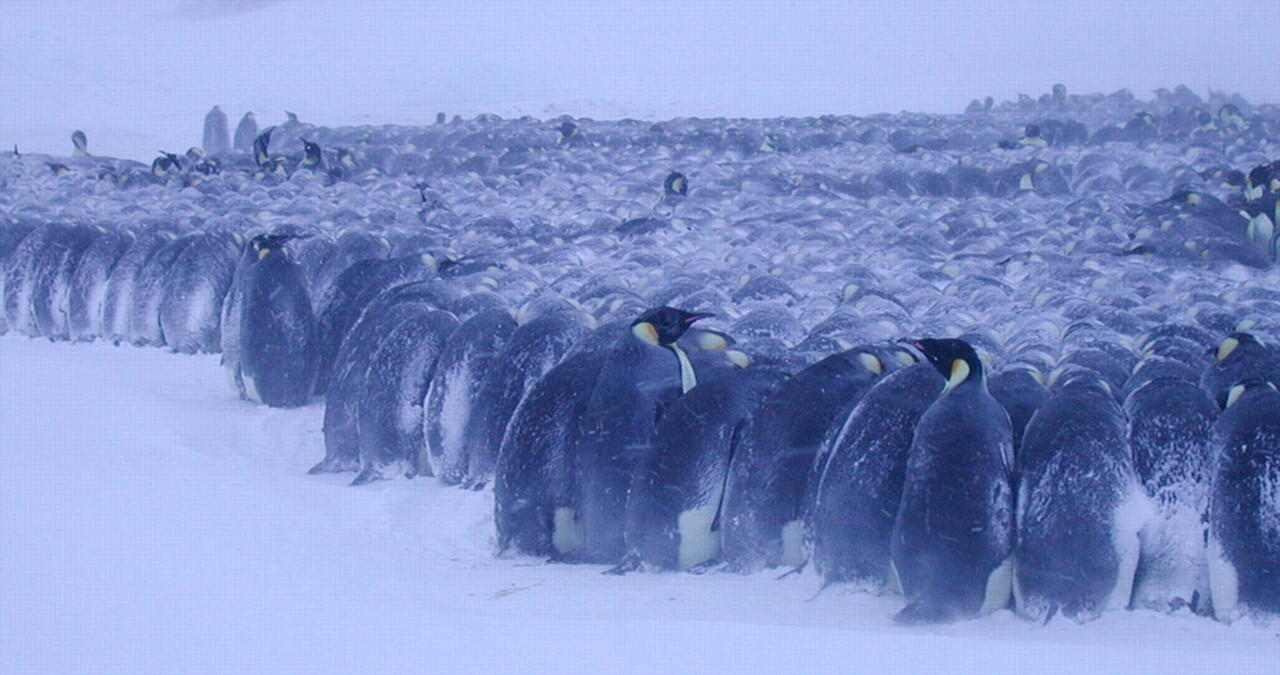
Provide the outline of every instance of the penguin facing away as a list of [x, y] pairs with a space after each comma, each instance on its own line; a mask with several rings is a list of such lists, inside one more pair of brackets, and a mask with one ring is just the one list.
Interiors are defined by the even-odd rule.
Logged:
[[1215, 458], [1209, 509], [1208, 569], [1214, 614], [1220, 621], [1229, 622], [1247, 613], [1275, 616], [1280, 614], [1280, 502], [1280, 396], [1272, 382], [1251, 378], [1231, 386], [1225, 400], [1225, 409], [1213, 428], [1213, 454]]
[[940, 623], [986, 614], [1007, 607], [1011, 591], [1014, 516], [1012, 484], [1012, 433], [1008, 415], [987, 390], [982, 364], [972, 346], [959, 339], [922, 339], [912, 343], [947, 380], [942, 393], [928, 408], [917, 424], [907, 460], [906, 478], [891, 540], [891, 573], [899, 582], [908, 605], [894, 619], [905, 624]]

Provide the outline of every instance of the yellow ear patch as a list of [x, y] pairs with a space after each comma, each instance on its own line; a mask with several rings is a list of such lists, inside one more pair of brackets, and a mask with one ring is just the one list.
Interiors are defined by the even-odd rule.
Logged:
[[875, 355], [863, 352], [859, 354], [858, 358], [862, 366], [868, 371], [878, 376], [883, 374], [883, 364]]
[[1235, 404], [1236, 402], [1245, 391], [1247, 388], [1243, 385], [1236, 385], [1231, 387], [1228, 393], [1226, 404], [1228, 408]]
[[751, 360], [749, 356], [743, 352], [736, 350], [726, 350], [725, 354], [734, 365], [740, 368], [748, 368], [751, 364]]
[[1216, 356], [1217, 360], [1221, 361], [1228, 357], [1239, 345], [1239, 340], [1229, 336], [1220, 343]]
[[425, 253], [420, 256], [421, 263], [434, 272], [438, 272], [439, 264], [437, 260], [429, 253]]
[[659, 345], [659, 337], [656, 329], [652, 323], [646, 322], [642, 322], [632, 326], [632, 332], [635, 337], [648, 344], [655, 345]]
[[700, 350], [723, 350], [729, 348], [729, 342], [724, 336], [717, 333], [709, 332], [702, 332], [697, 335], [697, 344]]
[[967, 379], [970, 374], [970, 366], [964, 359], [954, 359], [951, 365], [950, 376], [943, 390], [948, 391], [962, 383]]
[[1198, 205], [1201, 201], [1201, 197], [1198, 193], [1192, 192], [1187, 195], [1186, 200], [1188, 204], [1193, 205]]
[[267, 256], [271, 252], [271, 248], [258, 248], [258, 259], [261, 260]]
[[904, 350], [898, 350], [894, 355], [897, 360], [904, 366], [910, 366], [914, 365], [918, 362], [914, 354]]

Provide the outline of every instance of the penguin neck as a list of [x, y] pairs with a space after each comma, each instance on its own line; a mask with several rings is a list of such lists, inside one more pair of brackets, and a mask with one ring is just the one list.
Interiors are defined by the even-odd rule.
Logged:
[[690, 359], [685, 351], [677, 343], [672, 343], [663, 345], [674, 352], [679, 363], [682, 393], [687, 393], [697, 385], [696, 374]]

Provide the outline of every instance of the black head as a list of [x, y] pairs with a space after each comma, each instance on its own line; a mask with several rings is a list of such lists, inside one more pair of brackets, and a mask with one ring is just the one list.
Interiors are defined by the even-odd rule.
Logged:
[[1257, 337], [1249, 333], [1239, 332], [1230, 335], [1215, 347], [1208, 348], [1207, 353], [1215, 358], [1216, 361], [1223, 361], [1234, 353], [1242, 346], [1254, 346], [1261, 347], [1262, 343]]
[[1240, 111], [1236, 105], [1228, 103], [1221, 107], [1218, 112], [1218, 118], [1223, 119], [1229, 117], [1236, 117], [1240, 116]]
[[260, 260], [273, 251], [283, 250], [286, 243], [297, 237], [290, 234], [275, 233], [258, 235], [249, 241], [249, 248], [256, 253], [256, 258]]
[[72, 133], [71, 138], [75, 150], [83, 154], [87, 148], [87, 138], [84, 132], [80, 130], [77, 130]]
[[664, 306], [648, 310], [639, 316], [631, 325], [633, 333], [648, 342], [656, 344], [667, 345], [674, 344], [694, 322], [714, 315], [706, 313], [693, 313], [669, 307]]
[[928, 361], [947, 381], [946, 390], [950, 390], [965, 382], [981, 382], [983, 378], [983, 366], [976, 352], [969, 343], [958, 339], [920, 339], [910, 341], [911, 346], [921, 352]]
[[1201, 125], [1206, 125], [1212, 123], [1212, 117], [1207, 111], [1199, 110], [1196, 115], [1197, 123]]
[[436, 116], [436, 124], [444, 124], [446, 121], [446, 115], [442, 112], [438, 112]]
[[558, 129], [563, 139], [567, 139], [578, 133], [578, 127], [571, 122], [565, 120], [558, 128]]
[[1066, 89], [1065, 85], [1059, 83], [1052, 86], [1052, 95], [1055, 100], [1061, 100], [1065, 99], [1066, 95]]
[[1269, 184], [1272, 173], [1272, 166], [1265, 164], [1253, 168], [1248, 175], [1249, 186], [1264, 186]]
[[1238, 170], [1230, 170], [1225, 177], [1225, 184], [1236, 187], [1243, 187], [1246, 183], [1246, 177], [1244, 173]]
[[274, 127], [269, 127], [258, 135], [255, 139], [253, 145], [254, 149], [255, 159], [259, 165], [265, 164], [269, 158], [269, 148], [271, 136]]
[[305, 155], [304, 164], [309, 166], [319, 164], [322, 160], [322, 150], [319, 145], [304, 138], [305, 139], [301, 139], [304, 146], [304, 151]]
[[1225, 410], [1235, 404], [1246, 392], [1258, 389], [1268, 389], [1274, 391], [1278, 388], [1274, 384], [1264, 379], [1256, 377], [1251, 377], [1241, 381], [1221, 393], [1217, 402], [1220, 409]]
[[687, 195], [688, 185], [686, 176], [679, 172], [671, 172], [666, 178], [664, 182], [664, 194], [670, 196], [672, 195], [683, 196]]
[[1036, 138], [1040, 137], [1041, 131], [1040, 127], [1035, 124], [1027, 124], [1024, 130], [1024, 136], [1028, 138]]

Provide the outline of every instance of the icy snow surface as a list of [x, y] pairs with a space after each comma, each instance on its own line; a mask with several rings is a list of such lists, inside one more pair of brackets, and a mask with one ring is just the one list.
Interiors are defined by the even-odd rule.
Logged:
[[304, 470], [323, 454], [321, 405], [278, 411], [241, 402], [227, 386], [215, 355], [190, 356], [104, 344], [57, 344], [10, 335], [0, 340], [0, 671], [16, 673], [129, 672], [488, 672], [961, 673], [1271, 673], [1280, 655], [1280, 635], [1246, 621], [1227, 626], [1186, 613], [1112, 612], [1083, 627], [1061, 620], [1039, 628], [1004, 612], [940, 628], [910, 629], [892, 624], [901, 599], [829, 590], [812, 599], [820, 584], [816, 576], [645, 574], [602, 576], [603, 566], [571, 566], [493, 557], [492, 494], [449, 489], [431, 480], [393, 481], [349, 489], [346, 476], [307, 477]]

